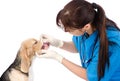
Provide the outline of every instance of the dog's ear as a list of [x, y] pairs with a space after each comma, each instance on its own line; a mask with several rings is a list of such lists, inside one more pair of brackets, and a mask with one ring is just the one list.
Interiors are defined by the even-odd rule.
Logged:
[[21, 62], [21, 71], [27, 73], [29, 70], [30, 65], [30, 61], [29, 54], [27, 48], [23, 45], [22, 45], [20, 50]]
[[39, 50], [42, 46], [42, 44], [36, 40], [34, 39], [28, 39], [30, 40], [26, 40], [22, 42], [20, 50], [21, 62], [21, 71], [25, 72], [25, 73], [29, 71], [29, 68], [31, 64], [32, 59], [35, 54], [35, 52], [39, 51]]

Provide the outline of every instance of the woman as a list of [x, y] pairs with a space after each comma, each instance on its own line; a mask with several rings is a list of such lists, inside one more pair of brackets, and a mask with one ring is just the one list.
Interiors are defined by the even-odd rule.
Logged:
[[75, 53], [79, 53], [82, 66], [82, 67], [75, 64], [64, 58], [56, 52], [47, 50], [48, 51], [43, 50], [43, 51], [45, 54], [44, 55], [40, 55], [40, 57], [52, 58], [57, 60], [61, 63], [67, 68], [75, 74], [84, 79], [90, 81], [120, 81], [120, 62], [118, 61], [120, 58], [120, 53], [119, 55], [120, 49], [120, 30], [114, 22], [106, 17], [105, 13], [102, 7], [95, 3], [90, 3], [84, 0], [73, 0], [67, 4], [58, 14], [56, 20], [57, 25], [61, 28], [66, 32], [68, 32], [73, 35], [73, 39], [71, 42], [67, 42], [59, 40], [47, 35], [42, 35], [43, 39], [50, 43], [50, 45]]

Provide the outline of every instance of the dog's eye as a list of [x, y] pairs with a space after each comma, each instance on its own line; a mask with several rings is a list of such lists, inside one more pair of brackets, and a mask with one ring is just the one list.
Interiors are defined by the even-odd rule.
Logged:
[[37, 44], [38, 42], [37, 41], [33, 44]]

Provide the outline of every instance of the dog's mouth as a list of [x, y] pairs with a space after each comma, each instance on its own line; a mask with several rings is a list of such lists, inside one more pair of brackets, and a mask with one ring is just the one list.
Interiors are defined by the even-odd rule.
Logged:
[[50, 44], [49, 42], [43, 42], [43, 44], [41, 48], [42, 49], [48, 49]]

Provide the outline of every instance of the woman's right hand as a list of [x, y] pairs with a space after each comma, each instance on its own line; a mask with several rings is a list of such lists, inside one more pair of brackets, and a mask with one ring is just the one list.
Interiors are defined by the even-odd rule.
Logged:
[[43, 34], [42, 33], [41, 38], [43, 42], [47, 42], [51, 45], [57, 47], [62, 47], [63, 45], [63, 41], [60, 40], [50, 36], [45, 34]]

